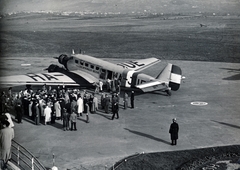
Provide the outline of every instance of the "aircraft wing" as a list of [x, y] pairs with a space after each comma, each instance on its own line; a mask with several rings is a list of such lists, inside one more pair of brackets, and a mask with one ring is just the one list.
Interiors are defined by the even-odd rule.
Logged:
[[132, 61], [129, 61], [124, 63], [120, 63], [116, 64], [119, 65], [127, 69], [133, 70], [136, 71], [141, 71], [149, 67], [154, 65], [155, 64], [159, 63], [162, 60], [155, 58], [149, 58], [145, 59], [141, 59]]
[[160, 90], [164, 90], [168, 88], [166, 87], [165, 83], [160, 83], [162, 82], [155, 80], [157, 81], [152, 81], [135, 86], [140, 89], [144, 92], [150, 92]]
[[90, 74], [87, 73], [83, 71], [79, 70], [74, 70], [76, 71], [71, 71], [72, 73], [76, 73], [75, 74], [80, 76], [81, 78], [85, 79], [88, 83], [92, 83], [97, 82], [100, 80]]
[[66, 75], [62, 73], [57, 72], [54, 72], [50, 73], [41, 73], [37, 74], [29, 73], [31, 74], [20, 75], [10, 76], [0, 77], [0, 86], [3, 87], [8, 87], [26, 85], [44, 85], [42, 84], [51, 85], [57, 85], [76, 86], [80, 86], [73, 79]]

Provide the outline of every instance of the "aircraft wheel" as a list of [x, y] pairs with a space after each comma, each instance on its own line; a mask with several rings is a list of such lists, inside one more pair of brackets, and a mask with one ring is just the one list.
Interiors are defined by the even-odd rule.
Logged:
[[171, 96], [171, 91], [170, 90], [166, 90], [167, 95], [170, 96]]

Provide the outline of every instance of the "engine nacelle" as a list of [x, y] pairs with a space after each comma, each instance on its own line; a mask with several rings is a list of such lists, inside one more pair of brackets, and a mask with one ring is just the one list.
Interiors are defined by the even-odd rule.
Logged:
[[64, 65], [64, 66], [67, 70], [67, 62], [69, 61], [70, 57], [69, 57], [65, 54], [61, 54], [58, 58], [59, 63], [63, 65]]
[[52, 64], [45, 70], [48, 70], [49, 73], [54, 72], [62, 72], [60, 71], [64, 68], [60, 68], [58, 65]]

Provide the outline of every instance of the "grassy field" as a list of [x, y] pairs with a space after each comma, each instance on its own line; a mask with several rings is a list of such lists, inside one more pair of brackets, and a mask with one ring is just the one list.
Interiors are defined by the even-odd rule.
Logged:
[[139, 58], [156, 57], [161, 59], [172, 60], [214, 61], [227, 62], [240, 62], [240, 49], [239, 45], [240, 37], [240, 26], [239, 17], [235, 16], [182, 16], [176, 15], [148, 17], [123, 16], [102, 18], [63, 17], [50, 15], [32, 14], [24, 15], [1, 18], [1, 56], [10, 57], [51, 57], [58, 56], [62, 53], [70, 53], [73, 48], [76, 52], [80, 49], [91, 55], [102, 58]]

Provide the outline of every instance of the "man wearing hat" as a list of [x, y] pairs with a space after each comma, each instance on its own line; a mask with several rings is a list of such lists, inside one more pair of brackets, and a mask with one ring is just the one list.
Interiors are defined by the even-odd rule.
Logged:
[[172, 119], [173, 123], [170, 125], [169, 134], [170, 132], [172, 142], [171, 145], [177, 145], [177, 141], [178, 137], [179, 126], [177, 122], [176, 124], [176, 118]]

